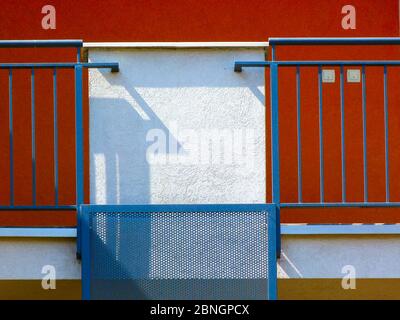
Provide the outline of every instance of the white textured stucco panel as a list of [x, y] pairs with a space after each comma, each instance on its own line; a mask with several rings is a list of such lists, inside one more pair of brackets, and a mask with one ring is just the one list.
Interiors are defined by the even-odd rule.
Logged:
[[321, 236], [313, 235], [309, 236], [305, 235], [297, 236], [291, 235], [282, 237], [282, 253], [279, 261], [278, 274], [279, 278], [342, 278], [347, 274], [342, 267], [349, 266], [355, 271], [355, 278], [400, 278], [399, 255], [400, 257], [400, 237], [396, 235], [378, 235], [374, 236], [368, 235], [341, 235], [337, 236], [333, 235]]
[[72, 238], [60, 238], [56, 239], [52, 238], [0, 238], [0, 279], [28, 279], [32, 280], [37, 279], [42, 279], [47, 274], [42, 274], [43, 267], [48, 265], [54, 267], [56, 274], [56, 279], [81, 279], [81, 264], [76, 258], [76, 239]]
[[[235, 60], [264, 60], [264, 49], [184, 49], [174, 50], [112, 49], [89, 49], [89, 62], [120, 62], [120, 73], [114, 73], [104, 70], [91, 69], [89, 74], [90, 116], [90, 181], [91, 203], [104, 204], [173, 203], [265, 203], [265, 82], [263, 69], [247, 69], [242, 73], [234, 73], [233, 68]], [[166, 149], [158, 148], [165, 141]], [[156, 153], [151, 159], [151, 150]]]

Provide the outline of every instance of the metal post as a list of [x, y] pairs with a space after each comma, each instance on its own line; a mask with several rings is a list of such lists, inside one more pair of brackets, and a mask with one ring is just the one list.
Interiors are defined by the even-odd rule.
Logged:
[[277, 300], [277, 256], [275, 251], [278, 244], [277, 240], [276, 233], [279, 229], [276, 229], [277, 224], [277, 220], [276, 213], [278, 208], [274, 205], [273, 208], [269, 208], [273, 206], [267, 206], [267, 211], [268, 235], [268, 300]]
[[[82, 65], [76, 65], [75, 68], [75, 131], [76, 139], [75, 143], [76, 147], [76, 195], [77, 217], [77, 229], [78, 239], [80, 239], [81, 227], [80, 223], [81, 217], [80, 208], [84, 201], [84, 169], [83, 164], [84, 160], [83, 149], [83, 96], [82, 92], [83, 88], [82, 77]], [[77, 242], [77, 256], [80, 257], [81, 249], [81, 244], [79, 240]]]
[[302, 157], [301, 134], [301, 87], [300, 68], [298, 65], [296, 68], [296, 78], [297, 100], [297, 164], [298, 186], [298, 202], [301, 203], [302, 201]]
[[13, 207], [14, 205], [14, 149], [13, 126], [13, 72], [11, 67], [9, 70], [9, 157], [10, 165], [9, 163], [10, 171], [10, 206]]
[[81, 232], [82, 250], [82, 266], [81, 270], [82, 286], [82, 300], [90, 300], [90, 273], [91, 269], [90, 256], [91, 255], [90, 248], [90, 224], [89, 226], [90, 218], [89, 219], [90, 212], [88, 207], [82, 206], [80, 209], [81, 215], [80, 220], [83, 227]]
[[346, 157], [345, 134], [345, 108], [344, 85], [344, 70], [343, 66], [344, 65], [340, 66], [340, 96], [341, 130], [341, 169], [342, 191], [342, 202], [345, 203], [346, 201]]
[[59, 184], [58, 179], [58, 109], [57, 102], [58, 104], [57, 91], [57, 70], [55, 67], [53, 70], [53, 120], [54, 142], [53, 140], [54, 148], [54, 156], [53, 154], [54, 160], [54, 188], [55, 204], [57, 207], [59, 203], [58, 188], [59, 190], [58, 185]]
[[35, 77], [34, 68], [32, 68], [31, 73], [31, 149], [32, 165], [31, 163], [32, 169], [32, 205], [35, 206], [36, 204], [36, 134], [35, 121], [36, 123], [35, 116]]
[[271, 99], [271, 134], [272, 156], [272, 198], [273, 202], [276, 206], [276, 233], [277, 239], [276, 243], [277, 251], [277, 256], [280, 257], [281, 246], [280, 235], [280, 162], [279, 139], [279, 117], [278, 108], [279, 104], [278, 99], [278, 63], [272, 63], [270, 69], [270, 77]]
[[368, 172], [367, 149], [367, 132], [366, 109], [366, 69], [364, 64], [362, 67], [362, 111], [363, 133], [363, 174], [364, 196], [364, 202], [368, 203]]
[[389, 125], [388, 112], [388, 92], [387, 88], [388, 88], [387, 66], [385, 64], [384, 69], [384, 127], [385, 133], [384, 137], [385, 147], [385, 198], [386, 202], [390, 202], [390, 171], [389, 162], [389, 136], [388, 129]]
[[324, 158], [323, 127], [323, 96], [322, 73], [322, 67], [321, 64], [318, 68], [318, 88], [319, 94], [318, 92], [319, 100], [319, 162], [320, 184], [320, 203], [324, 203], [325, 199], [324, 190]]

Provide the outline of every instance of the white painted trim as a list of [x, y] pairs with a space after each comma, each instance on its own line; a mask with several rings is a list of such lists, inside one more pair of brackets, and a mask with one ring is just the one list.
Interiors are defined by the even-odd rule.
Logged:
[[40, 237], [44, 238], [48, 237], [53, 238], [77, 238], [76, 228], [26, 228], [22, 227], [16, 228], [12, 228], [6, 227], [8, 228], [0, 228], [0, 237]]
[[160, 49], [168, 49], [206, 48], [265, 48], [269, 46], [267, 42], [84, 42], [83, 45], [84, 48], [94, 48], [98, 49], [103, 48], [137, 48]]
[[283, 224], [281, 227], [281, 234], [286, 235], [357, 235], [355, 234], [364, 235], [372, 234], [376, 235], [385, 234], [393, 235], [400, 234], [400, 224], [382, 225], [384, 224], [367, 224], [335, 225], [300, 225], [296, 224], [291, 225]]

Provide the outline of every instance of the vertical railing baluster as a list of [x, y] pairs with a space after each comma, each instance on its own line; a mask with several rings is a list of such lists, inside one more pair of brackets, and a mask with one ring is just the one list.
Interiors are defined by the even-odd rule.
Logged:
[[77, 47], [77, 62], [80, 63], [81, 61], [81, 48], [79, 47]]
[[58, 190], [58, 117], [57, 94], [57, 70], [55, 67], [53, 70], [53, 123], [54, 139], [53, 144], [54, 142], [54, 188], [55, 204], [57, 207], [59, 203]]
[[13, 95], [12, 97], [13, 89], [13, 72], [11, 67], [9, 70], [9, 145], [10, 177], [10, 206], [13, 207], [14, 205], [14, 161], [13, 134]]
[[272, 171], [272, 198], [273, 202], [276, 206], [276, 223], [277, 245], [277, 255], [280, 256], [281, 247], [280, 234], [280, 168], [279, 133], [279, 111], [278, 88], [278, 64], [273, 62], [270, 66], [270, 79], [271, 101], [271, 131], [272, 159], [271, 163]]
[[342, 187], [342, 202], [345, 203], [346, 201], [346, 162], [345, 139], [345, 111], [344, 88], [344, 68], [342, 64], [340, 67], [340, 95], [341, 129], [341, 165]]
[[300, 66], [297, 66], [296, 71], [296, 78], [297, 100], [297, 158], [298, 180], [298, 202], [301, 203], [302, 201], [302, 158], [301, 135], [301, 87], [300, 70]]
[[363, 134], [363, 173], [364, 195], [364, 202], [368, 202], [368, 173], [367, 150], [367, 133], [366, 110], [366, 74], [365, 65], [363, 65], [362, 68], [362, 112]]
[[83, 162], [83, 108], [82, 101], [83, 97], [82, 90], [82, 66], [76, 64], [75, 69], [75, 109], [76, 114], [75, 117], [76, 139], [76, 204], [79, 205], [83, 203], [84, 186], [83, 185], [84, 181]]
[[388, 102], [387, 81], [387, 65], [385, 65], [384, 68], [384, 118], [385, 140], [385, 186], [386, 202], [390, 202], [390, 185], [389, 178], [390, 180], [389, 171], [389, 160], [388, 129]]
[[322, 66], [318, 66], [318, 78], [319, 100], [319, 162], [320, 184], [320, 202], [324, 204], [324, 157], [323, 134], [323, 100], [322, 77]]
[[[83, 96], [82, 89], [83, 91], [82, 74], [82, 65], [78, 64], [75, 67], [75, 134], [76, 170], [76, 197], [77, 219], [78, 223], [77, 227], [78, 239], [79, 239], [81, 232], [81, 227], [80, 223], [81, 219], [81, 206], [84, 201], [84, 169], [83, 138]], [[77, 255], [79, 256], [81, 253], [81, 242], [77, 240]]]
[[31, 71], [31, 143], [32, 169], [32, 203], [35, 207], [36, 203], [36, 147], [35, 138], [36, 134], [35, 125], [35, 75], [34, 68], [32, 68]]
[[275, 61], [276, 49], [274, 45], [271, 45], [271, 61]]

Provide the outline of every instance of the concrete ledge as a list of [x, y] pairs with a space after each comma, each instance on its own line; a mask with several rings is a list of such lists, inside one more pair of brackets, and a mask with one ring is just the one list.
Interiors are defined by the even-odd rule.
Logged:
[[88, 49], [111, 48], [135, 48], [158, 49], [184, 49], [193, 48], [197, 49], [202, 48], [268, 48], [268, 42], [84, 42], [83, 47]]
[[[283, 224], [281, 228], [281, 233], [284, 235], [344, 235], [361, 234], [392, 235], [400, 234], [400, 224], [384, 225], [373, 224], [373, 225], [313, 225]], [[0, 228], [0, 237], [45, 237], [76, 238], [77, 235], [76, 228], [25, 228], [22, 227], [18, 228]]]
[[338, 224], [332, 225], [312, 225], [284, 224], [281, 228], [281, 233], [284, 235], [343, 235], [362, 234], [369, 235], [367, 234], [384, 235], [393, 235], [400, 234], [400, 224], [383, 225], [381, 224], [360, 224], [342, 225]]
[[50, 238], [76, 238], [77, 235], [76, 228], [22, 228], [24, 227], [16, 228], [6, 228], [2, 227], [4, 228], [0, 228], [0, 237], [29, 237], [29, 238], [33, 237]]

